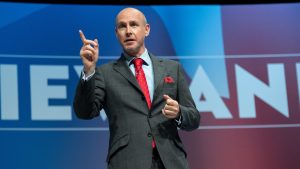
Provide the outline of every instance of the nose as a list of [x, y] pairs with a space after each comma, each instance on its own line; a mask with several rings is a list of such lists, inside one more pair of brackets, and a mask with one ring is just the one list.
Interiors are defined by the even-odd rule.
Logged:
[[127, 26], [126, 31], [126, 35], [129, 36], [132, 34], [132, 30], [130, 26]]

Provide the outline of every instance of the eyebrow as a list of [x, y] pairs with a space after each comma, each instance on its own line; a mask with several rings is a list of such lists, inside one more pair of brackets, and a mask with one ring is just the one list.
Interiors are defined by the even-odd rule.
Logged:
[[[117, 27], [121, 25], [126, 25], [127, 24], [127, 22], [121, 21], [118, 23], [116, 23], [116, 25]], [[138, 21], [134, 20], [130, 20], [128, 23], [128, 24], [130, 24], [134, 23], [138, 25], [140, 25], [140, 24]]]

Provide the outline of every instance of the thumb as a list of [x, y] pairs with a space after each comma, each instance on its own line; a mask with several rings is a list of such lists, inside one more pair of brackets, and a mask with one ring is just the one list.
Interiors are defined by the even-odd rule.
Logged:
[[94, 45], [94, 47], [96, 50], [99, 46], [98, 41], [98, 39], [95, 39], [92, 41], [94, 41], [96, 45]]
[[96, 44], [95, 48], [98, 48], [99, 44], [98, 43], [98, 39], [94, 39], [94, 41]]
[[169, 99], [173, 99], [171, 97], [165, 94], [164, 93], [163, 97], [165, 100], [166, 101]]

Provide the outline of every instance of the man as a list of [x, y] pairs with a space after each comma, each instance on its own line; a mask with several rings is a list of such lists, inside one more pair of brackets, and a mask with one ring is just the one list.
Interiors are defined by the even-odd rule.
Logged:
[[184, 76], [183, 70], [177, 62], [157, 58], [147, 51], [144, 41], [145, 37], [149, 35], [150, 27], [143, 13], [134, 8], [125, 8], [116, 16], [116, 25], [115, 29], [116, 35], [123, 49], [121, 57], [116, 61], [101, 66], [96, 68], [96, 64], [98, 60], [99, 47], [97, 39], [93, 40], [87, 40], [81, 30], [80, 35], [83, 45], [80, 51], [80, 55], [84, 65], [82, 76], [77, 88], [73, 106], [77, 116], [84, 119], [90, 119], [99, 115], [99, 111], [103, 108], [107, 115], [109, 123], [110, 132], [109, 149], [107, 159], [108, 169], [188, 169], [188, 165], [186, 157], [186, 153], [179, 137], [177, 128], [184, 130], [190, 130], [197, 129], [199, 125], [200, 117], [193, 101]]

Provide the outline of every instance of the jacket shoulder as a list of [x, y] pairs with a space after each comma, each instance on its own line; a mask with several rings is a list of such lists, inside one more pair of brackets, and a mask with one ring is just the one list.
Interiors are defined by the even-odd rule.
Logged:
[[111, 69], [113, 66], [114, 65], [118, 62], [115, 60], [112, 61], [110, 61], [106, 63], [104, 63], [96, 67], [97, 70], [102, 70], [103, 71], [104, 70]]
[[167, 67], [171, 68], [175, 69], [173, 68], [177, 68], [181, 65], [180, 64], [178, 61], [167, 58], [159, 58], [160, 61], [164, 63], [163, 64]]

